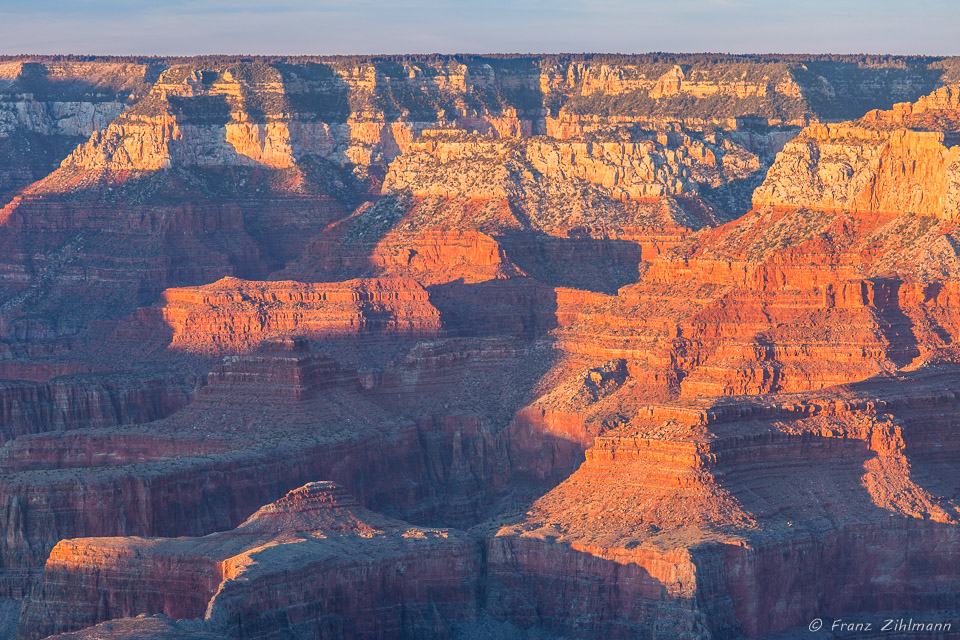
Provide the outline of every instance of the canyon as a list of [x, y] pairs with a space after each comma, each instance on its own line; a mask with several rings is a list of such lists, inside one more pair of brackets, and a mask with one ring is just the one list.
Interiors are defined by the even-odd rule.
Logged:
[[960, 627], [960, 230], [960, 61], [948, 58], [865, 56], [600, 55], [136, 58], [64, 56], [0, 58], [0, 533], [0, 639], [430, 638], [559, 640], [567, 638], [725, 639], [806, 637], [811, 619], [935, 619]]

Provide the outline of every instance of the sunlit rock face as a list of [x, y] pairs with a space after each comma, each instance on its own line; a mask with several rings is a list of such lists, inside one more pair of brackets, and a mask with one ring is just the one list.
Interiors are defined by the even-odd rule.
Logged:
[[[960, 129], [956, 121], [956, 86], [931, 96], [945, 98], [944, 103], [935, 103], [937, 108], [930, 109], [925, 102], [888, 112], [872, 112], [856, 124], [817, 125], [807, 128], [779, 154], [764, 183], [754, 194], [754, 206], [799, 207], [855, 212], [912, 213], [953, 221], [960, 213], [958, 197], [960, 180], [960, 145], [956, 144]], [[952, 120], [943, 123], [936, 118], [941, 115]]]
[[[475, 620], [480, 549], [464, 532], [418, 527], [369, 512], [333, 482], [312, 482], [259, 509], [238, 528], [200, 538], [155, 539], [93, 538], [62, 541], [51, 553], [30, 605], [21, 614], [19, 638], [35, 638], [100, 622], [102, 618], [122, 617], [145, 612], [162, 614], [174, 619], [205, 618], [209, 627], [226, 629], [227, 634], [255, 634], [259, 637], [295, 637], [352, 638], [411, 634], [445, 636], [455, 624]], [[108, 604], [65, 609], [64, 604], [102, 601]]]
[[960, 260], [955, 226], [960, 204], [960, 67], [952, 59], [661, 55], [452, 57], [0, 60], [0, 531], [0, 638], [462, 638], [753, 638], [805, 636], [813, 618], [930, 618], [960, 608], [957, 407]]

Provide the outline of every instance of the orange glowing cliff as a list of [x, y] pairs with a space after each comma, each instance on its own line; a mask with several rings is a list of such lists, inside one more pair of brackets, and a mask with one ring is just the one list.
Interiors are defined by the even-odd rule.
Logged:
[[960, 626], [960, 60], [938, 57], [653, 55], [638, 56], [428, 56], [299, 58], [0, 58], [0, 638], [24, 640], [585, 639], [700, 640], [834, 638], [833, 620], [874, 622], [859, 638], [916, 638], [908, 631], [881, 632], [882, 620], [903, 618], [942, 625], [928, 637], [949, 638]]

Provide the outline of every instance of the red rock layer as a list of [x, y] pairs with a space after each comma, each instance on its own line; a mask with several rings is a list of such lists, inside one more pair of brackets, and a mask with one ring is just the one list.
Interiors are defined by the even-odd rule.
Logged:
[[[265, 64], [257, 62], [168, 67], [144, 99], [84, 144], [58, 170], [5, 206], [0, 234], [3, 356], [17, 362], [47, 355], [96, 370], [140, 357], [185, 379], [202, 368], [206, 383], [187, 406], [165, 418], [139, 426], [137, 390], [93, 391], [90, 372], [66, 399], [83, 406], [57, 414], [59, 378], [9, 387], [11, 440], [0, 455], [0, 594], [28, 601], [20, 632], [26, 638], [149, 610], [193, 618], [235, 636], [450, 635], [455, 621], [473, 622], [480, 610], [511, 628], [581, 637], [727, 637], [785, 632], [813, 617], [863, 611], [956, 609], [957, 452], [952, 372], [957, 357], [957, 260], [952, 216], [954, 92], [852, 124], [814, 126], [783, 150], [748, 215], [713, 230], [748, 192], [786, 131], [768, 131], [771, 101], [803, 99], [802, 69], [763, 68], [761, 75], [716, 79], [700, 69], [557, 63], [530, 73], [503, 72], [514, 62], [434, 68]], [[460, 534], [359, 517], [332, 492], [312, 494], [330, 510], [308, 506], [296, 495], [242, 524], [255, 509], [318, 477], [337, 481], [370, 507], [420, 523], [485, 524], [487, 572], [478, 579], [480, 553]], [[560, 114], [503, 106], [538, 89], [569, 99]], [[704, 98], [714, 112], [683, 112], [683, 124], [654, 122], [656, 115]], [[767, 122], [735, 120], [743, 103], [764, 111]], [[452, 91], [466, 97], [457, 114], [437, 113]], [[97, 425], [58, 436], [34, 431]], [[946, 569], [930, 562], [945, 549]], [[399, 88], [424, 98], [412, 105]], [[350, 588], [360, 574], [369, 590]]]
[[[317, 476], [330, 477], [350, 488], [367, 505], [426, 523], [445, 517], [455, 522], [477, 522], [491, 503], [509, 491], [511, 470], [498, 435], [501, 415], [522, 402], [524, 390], [515, 388], [515, 381], [538, 371], [523, 347], [454, 349], [439, 368], [427, 358], [414, 362], [382, 388], [359, 392], [357, 375], [336, 366], [330, 359], [308, 351], [306, 340], [281, 338], [252, 353], [227, 357], [190, 404], [167, 419], [141, 426], [78, 431], [67, 436], [20, 437], [9, 444], [2, 463], [7, 476], [0, 498], [9, 536], [1, 546], [0, 591], [18, 598], [25, 593], [51, 549], [60, 539], [81, 536], [165, 536], [202, 535], [238, 525], [258, 506]], [[517, 374], [503, 379], [501, 395], [480, 402], [463, 392], [507, 361]], [[417, 421], [396, 417], [397, 406], [417, 406]], [[423, 407], [390, 399], [400, 396], [424, 398]], [[442, 370], [448, 382], [443, 385], [429, 379], [429, 371]]]
[[22, 436], [0, 449], [0, 472], [7, 474], [44, 470], [96, 468], [105, 466], [162, 461], [197, 455], [211, 455], [230, 450], [230, 444], [222, 440], [213, 440], [202, 442], [190, 438], [160, 437], [143, 434], [128, 434], [105, 431], [90, 430], [84, 433], [68, 434], [59, 433]]
[[365, 275], [401, 273], [414, 277], [424, 284], [460, 279], [470, 282], [500, 277], [516, 272], [515, 268], [506, 260], [499, 244], [495, 239], [481, 232], [456, 230], [430, 230], [408, 236], [389, 234], [384, 239], [376, 238], [369, 242], [361, 240], [358, 246], [352, 246], [344, 241], [344, 228], [331, 228], [313, 239], [305, 249], [303, 258], [281, 272], [284, 277], [307, 280], [314, 279], [332, 280], [342, 275]]
[[[56, 353], [105, 336], [114, 323], [140, 306], [154, 302], [164, 288], [212, 282], [224, 276], [263, 277], [299, 253], [309, 235], [343, 213], [339, 205], [320, 198], [241, 197], [240, 202], [227, 202], [206, 196], [183, 196], [171, 203], [155, 195], [139, 195], [140, 190], [152, 193], [164, 176], [154, 176], [143, 185], [136, 179], [114, 185], [97, 184], [66, 194], [46, 191], [18, 197], [4, 208], [0, 226], [1, 270], [6, 274], [1, 292], [7, 301], [0, 329], [12, 355], [35, 357], [49, 351]], [[85, 188], [93, 193], [85, 198]]]
[[87, 374], [83, 375], [57, 377], [41, 383], [13, 380], [0, 382], [0, 440], [5, 442], [24, 434], [148, 422], [164, 418], [186, 405], [194, 386], [174, 375], [147, 376], [137, 375], [105, 375]]
[[276, 338], [264, 341], [259, 352], [242, 359], [235, 360], [228, 358], [225, 363], [214, 367], [208, 377], [208, 385], [200, 393], [216, 394], [226, 387], [235, 393], [244, 393], [252, 396], [263, 395], [269, 397], [284, 396], [299, 399], [309, 396], [321, 389], [348, 385], [355, 382], [355, 375], [347, 371], [342, 371], [335, 360], [310, 351], [309, 343], [304, 336]]
[[[841, 617], [863, 612], [939, 610], [958, 607], [956, 556], [960, 489], [948, 468], [956, 463], [960, 448], [949, 427], [957, 401], [952, 386], [956, 355], [954, 225], [938, 210], [917, 208], [883, 180], [934, 185], [952, 181], [942, 148], [925, 155], [886, 131], [870, 129], [892, 147], [877, 166], [862, 169], [890, 202], [840, 208], [821, 201], [784, 201], [781, 208], [759, 207], [735, 222], [701, 232], [642, 267], [640, 282], [621, 288], [615, 296], [596, 295], [565, 313], [556, 335], [562, 349], [591, 358], [622, 359], [626, 369], [592, 367], [580, 383], [570, 378], [541, 399], [542, 419], [573, 403], [588, 420], [563, 422], [559, 412], [551, 429], [586, 442], [591, 425], [604, 425], [580, 469], [489, 540], [490, 586], [497, 615], [564, 635], [627, 637], [686, 634], [697, 637], [762, 636], [801, 627], [817, 616]], [[860, 158], [858, 143], [839, 136], [842, 127], [826, 132], [812, 161], [822, 171], [841, 153]], [[773, 168], [767, 181], [778, 190], [800, 171]], [[604, 616], [582, 615], [612, 601], [618, 603]], [[926, 560], [946, 553], [946, 565]], [[777, 163], [789, 160], [790, 146]]]
[[[933, 480], [960, 455], [946, 415], [958, 402], [948, 382], [931, 372], [921, 377], [866, 388], [839, 404], [826, 395], [823, 403], [754, 409], [734, 403], [705, 413], [699, 420], [638, 421], [632, 428], [598, 438], [583, 467], [545, 496], [518, 523], [501, 529], [489, 542], [488, 557], [495, 607], [525, 625], [543, 625], [559, 634], [631, 636], [684, 631], [698, 637], [732, 634], [756, 637], [806, 624], [814, 617], [901, 609], [934, 610], [956, 607], [958, 575], [953, 559], [957, 546], [960, 488]], [[582, 616], [581, 609], [601, 603], [620, 603], [606, 616]], [[926, 471], [911, 471], [914, 460], [933, 467]], [[947, 562], [927, 562], [931, 555], [946, 554]], [[870, 398], [879, 391], [886, 400]]]
[[269, 337], [297, 334], [318, 338], [356, 335], [376, 331], [401, 335], [429, 336], [441, 332], [440, 313], [430, 304], [428, 293], [415, 280], [408, 278], [369, 279], [325, 284], [314, 284], [289, 281], [261, 282], [224, 278], [206, 286], [165, 290], [160, 306], [141, 309], [135, 322], [120, 328], [119, 337], [129, 337], [153, 333], [167, 326], [172, 333], [170, 349], [187, 351], [223, 353], [247, 350]]
[[[454, 623], [474, 620], [479, 552], [466, 535], [448, 530], [420, 528], [367, 511], [335, 484], [316, 481], [291, 492], [277, 502], [260, 509], [236, 529], [200, 538], [154, 539], [89, 538], [63, 541], [52, 551], [41, 580], [23, 612], [18, 637], [26, 639], [140, 613], [160, 613], [173, 618], [206, 618], [213, 627], [255, 638], [307, 637], [330, 638], [413, 635], [448, 636]], [[356, 588], [361, 579], [367, 588]]]

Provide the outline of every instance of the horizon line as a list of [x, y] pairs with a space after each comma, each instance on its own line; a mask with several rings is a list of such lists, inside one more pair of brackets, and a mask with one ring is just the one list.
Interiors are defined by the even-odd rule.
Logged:
[[861, 51], [857, 52], [812, 52], [808, 51], [752, 52], [694, 51], [671, 51], [661, 50], [637, 52], [597, 51], [530, 52], [508, 51], [465, 52], [411, 51], [367, 53], [356, 52], [352, 53], [245, 53], [227, 52], [176, 54], [140, 53], [84, 53], [72, 52], [40, 53], [36, 52], [0, 53], [0, 59], [64, 57], [103, 58], [189, 58], [212, 57], [256, 58], [275, 57], [306, 58], [388, 57], [407, 56], [428, 57], [432, 56], [445, 57], [540, 57], [613, 56], [632, 57], [661, 55], [690, 56], [766, 57], [787, 56], [799, 56], [822, 57], [826, 56], [847, 57], [873, 56], [895, 58], [931, 58], [944, 59], [960, 57], [959, 54], [898, 53]]

